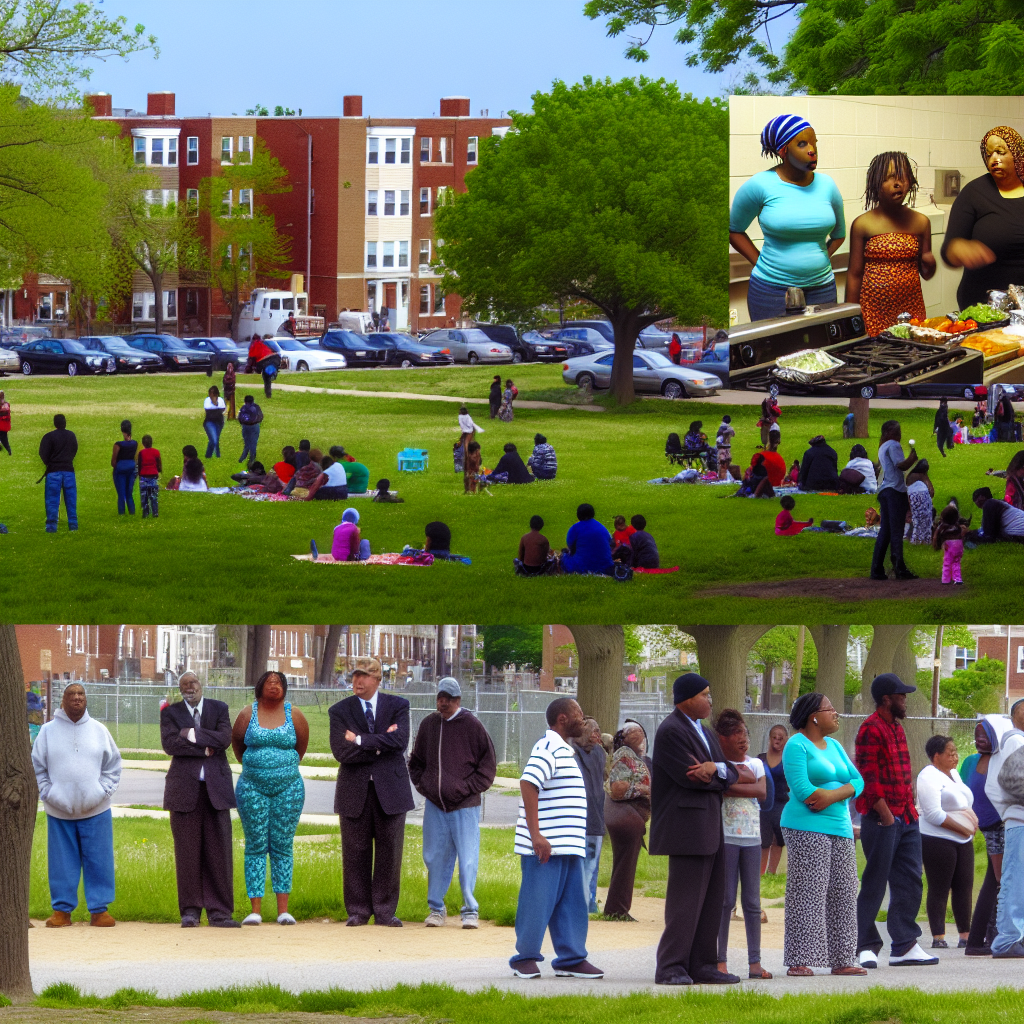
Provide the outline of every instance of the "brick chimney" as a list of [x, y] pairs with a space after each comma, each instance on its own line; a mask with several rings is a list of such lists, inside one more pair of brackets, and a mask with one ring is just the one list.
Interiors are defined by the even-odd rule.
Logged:
[[470, 98], [466, 97], [444, 97], [440, 99], [440, 117], [468, 117], [470, 114]]
[[98, 93], [96, 94], [87, 94], [84, 98], [87, 103], [92, 107], [93, 116], [98, 117], [108, 117], [112, 116], [112, 96], [107, 93]]
[[174, 116], [175, 112], [175, 93], [171, 92], [156, 92], [148, 94], [147, 103], [147, 116]]
[[343, 97], [343, 115], [346, 117], [362, 117], [362, 95], [347, 95]]

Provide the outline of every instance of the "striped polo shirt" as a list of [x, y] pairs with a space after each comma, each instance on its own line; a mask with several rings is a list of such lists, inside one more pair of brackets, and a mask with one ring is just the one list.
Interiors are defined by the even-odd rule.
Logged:
[[[583, 777], [571, 746], [555, 732], [549, 729], [543, 738], [537, 742], [525, 767], [521, 779], [534, 785], [539, 790], [538, 813], [540, 832], [550, 842], [552, 855], [586, 856], [586, 823], [587, 801]], [[520, 798], [514, 851], [522, 855], [534, 855], [531, 837], [527, 824], [523, 802]]]

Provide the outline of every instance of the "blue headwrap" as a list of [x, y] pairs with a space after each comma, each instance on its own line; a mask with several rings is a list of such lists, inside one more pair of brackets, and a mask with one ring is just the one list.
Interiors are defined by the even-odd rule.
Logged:
[[354, 508], [349, 508], [345, 509], [342, 515], [342, 522], [356, 524], [359, 522], [360, 518], [359, 512]]
[[783, 114], [777, 116], [767, 123], [761, 134], [762, 155], [778, 157], [780, 149], [790, 142], [793, 138], [805, 130], [812, 127], [808, 121], [798, 115], [788, 114]]

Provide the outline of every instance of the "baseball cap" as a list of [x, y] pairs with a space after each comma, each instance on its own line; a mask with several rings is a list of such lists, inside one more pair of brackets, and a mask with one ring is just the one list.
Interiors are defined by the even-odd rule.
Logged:
[[453, 697], [461, 697], [461, 690], [460, 685], [457, 680], [450, 676], [446, 676], [441, 679], [438, 684], [438, 693], [445, 693]]
[[871, 685], [871, 694], [876, 703], [880, 701], [881, 697], [888, 694], [907, 694], [916, 692], [917, 686], [904, 683], [895, 673], [884, 673], [876, 676]]

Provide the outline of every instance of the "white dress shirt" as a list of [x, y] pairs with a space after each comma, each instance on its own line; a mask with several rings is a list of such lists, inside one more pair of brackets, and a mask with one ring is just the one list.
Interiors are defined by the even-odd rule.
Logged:
[[[194, 721], [197, 714], [201, 718], [204, 699], [203, 696], [194, 708], [186, 701], [185, 703]], [[189, 742], [195, 744], [196, 740], [195, 727], [189, 728], [188, 737]], [[201, 766], [199, 781], [205, 781], [205, 773], [204, 766]]]
[[[699, 720], [695, 720], [684, 715], [691, 722], [705, 747], [708, 751], [709, 755], [711, 754], [710, 746], [701, 724]], [[715, 762], [717, 773], [719, 777], [726, 779], [728, 774], [726, 762]]]

